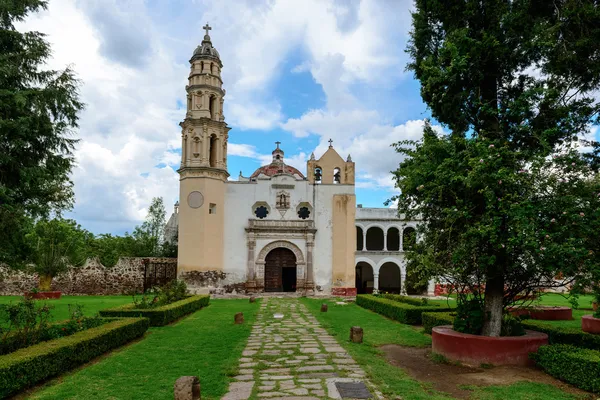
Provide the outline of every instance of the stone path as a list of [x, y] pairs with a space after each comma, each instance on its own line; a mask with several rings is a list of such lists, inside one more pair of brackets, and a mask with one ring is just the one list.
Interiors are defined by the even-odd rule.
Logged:
[[[222, 400], [270, 399], [275, 400], [312, 400], [341, 398], [334, 382], [364, 382], [372, 394], [373, 399], [382, 398], [365, 378], [365, 373], [336, 340], [323, 329], [313, 315], [296, 299], [263, 298], [261, 304], [259, 313], [246, 347], [240, 360], [239, 375], [235, 377], [236, 381], [230, 385], [229, 392]], [[283, 318], [275, 318], [274, 314], [283, 314]]]

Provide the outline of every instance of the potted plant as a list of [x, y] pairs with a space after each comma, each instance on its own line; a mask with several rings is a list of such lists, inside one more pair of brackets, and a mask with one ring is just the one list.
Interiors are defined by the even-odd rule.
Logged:
[[52, 280], [59, 274], [67, 270], [69, 266], [81, 266], [87, 258], [87, 245], [93, 235], [79, 226], [75, 221], [58, 218], [48, 220], [41, 220], [36, 223], [32, 231], [25, 236], [28, 246], [28, 261], [40, 278], [38, 288], [26, 293], [26, 297], [39, 299], [46, 298], [60, 298], [61, 291], [51, 291]]

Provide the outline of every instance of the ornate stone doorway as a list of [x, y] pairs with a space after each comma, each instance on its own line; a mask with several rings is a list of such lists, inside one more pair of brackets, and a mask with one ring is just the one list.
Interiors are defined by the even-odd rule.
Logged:
[[297, 272], [296, 257], [293, 251], [284, 247], [279, 247], [270, 251], [265, 258], [265, 263], [264, 282], [265, 292], [295, 292], [297, 287]]

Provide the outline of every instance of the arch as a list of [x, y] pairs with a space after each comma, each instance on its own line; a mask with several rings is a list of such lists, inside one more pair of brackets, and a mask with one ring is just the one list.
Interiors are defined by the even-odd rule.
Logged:
[[390, 251], [399, 251], [400, 249], [400, 231], [397, 227], [392, 226], [388, 228], [386, 238], [387, 236], [387, 250]]
[[371, 226], [367, 229], [366, 238], [366, 250], [371, 251], [382, 251], [384, 248], [384, 236], [383, 229], [377, 226]]
[[322, 183], [322, 177], [323, 175], [322, 168], [318, 166], [317, 165], [314, 169], [314, 177], [315, 183], [319, 184]]
[[362, 251], [364, 243], [363, 242], [363, 230], [360, 226], [356, 226], [356, 235], [357, 251]]
[[379, 279], [379, 283], [378, 287], [380, 292], [387, 293], [395, 293], [399, 294], [401, 291], [401, 269], [399, 265], [395, 262], [391, 261], [387, 261], [382, 264], [378, 270]]
[[301, 250], [298, 246], [291, 242], [283, 240], [278, 240], [265, 245], [258, 255], [256, 262], [256, 264], [265, 264], [265, 259], [267, 254], [272, 250], [279, 247], [287, 248], [293, 252], [296, 258], [297, 265], [305, 265], [305, 260], [303, 254]]
[[217, 161], [217, 147], [218, 149], [217, 143], [218, 139], [217, 138], [214, 134], [210, 136], [209, 147], [209, 166], [214, 168], [218, 165], [216, 165]]
[[357, 294], [368, 294], [373, 293], [374, 285], [374, 271], [373, 266], [369, 263], [365, 261], [358, 261], [355, 268], [355, 286], [357, 290]]
[[341, 182], [341, 172], [340, 168], [337, 167], [333, 169], [333, 184], [340, 184]]
[[270, 292], [295, 292], [297, 288], [297, 260], [293, 251], [284, 247], [278, 247], [268, 252], [265, 258], [265, 264], [264, 283], [265, 291]]
[[413, 248], [416, 243], [416, 230], [414, 227], [410, 226], [406, 226], [402, 231], [402, 251], [409, 251]]

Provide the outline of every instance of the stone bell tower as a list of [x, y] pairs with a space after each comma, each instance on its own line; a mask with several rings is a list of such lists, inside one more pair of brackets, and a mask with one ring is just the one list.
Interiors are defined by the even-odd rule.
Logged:
[[182, 130], [182, 154], [181, 165], [178, 171], [180, 175], [180, 195], [178, 245], [178, 270], [180, 274], [187, 271], [221, 271], [223, 266], [224, 212], [226, 184], [229, 175], [227, 171], [227, 145], [229, 126], [224, 122], [223, 107], [225, 91], [222, 87], [221, 71], [222, 65], [219, 54], [212, 44], [209, 34], [211, 27], [207, 24], [203, 27], [206, 31], [203, 41], [195, 50], [190, 60], [190, 71], [186, 87], [187, 97], [187, 111], [184, 121], [180, 123]]

